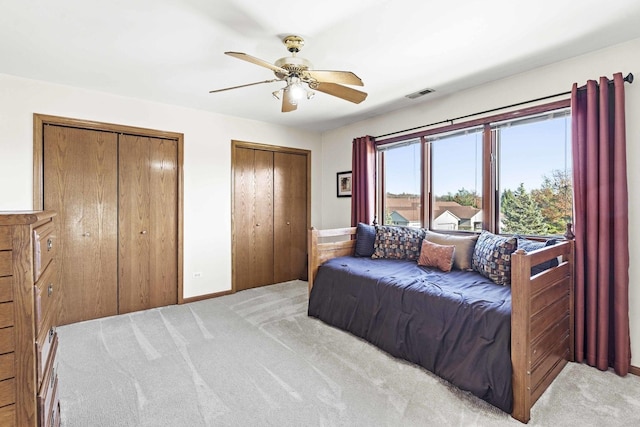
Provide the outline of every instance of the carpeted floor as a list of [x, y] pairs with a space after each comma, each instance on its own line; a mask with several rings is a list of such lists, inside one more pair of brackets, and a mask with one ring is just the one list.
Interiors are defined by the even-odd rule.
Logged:
[[[121, 426], [522, 426], [506, 414], [480, 400], [449, 385], [421, 368], [391, 357], [364, 341], [307, 316], [307, 282], [295, 281], [246, 291], [214, 299], [107, 318], [59, 327], [59, 372], [62, 426], [66, 427]], [[530, 426], [640, 426], [640, 378], [631, 375], [624, 378], [571, 362], [533, 408]]]

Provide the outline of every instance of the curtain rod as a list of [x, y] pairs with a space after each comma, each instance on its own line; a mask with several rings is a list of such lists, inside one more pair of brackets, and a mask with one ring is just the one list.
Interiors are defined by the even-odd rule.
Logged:
[[[489, 113], [522, 105], [545, 100], [566, 95], [571, 94], [570, 90], [565, 92], [559, 93], [517, 103], [512, 104], [483, 111], [461, 116], [455, 118], [444, 120], [399, 131], [389, 133], [373, 137], [376, 139], [394, 135], [436, 125], [448, 123], [453, 124], [454, 121], [472, 117]], [[629, 83], [633, 83], [634, 77], [632, 73], [628, 73], [622, 80]], [[613, 82], [609, 79], [609, 83]]]

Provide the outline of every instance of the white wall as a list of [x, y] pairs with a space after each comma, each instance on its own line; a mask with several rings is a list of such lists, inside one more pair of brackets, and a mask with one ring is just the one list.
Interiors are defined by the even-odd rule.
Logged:
[[[638, 80], [634, 84], [626, 85], [626, 108], [629, 202], [629, 218], [637, 218], [640, 212], [640, 96], [640, 38], [626, 43], [541, 68], [509, 78], [476, 87], [456, 94], [420, 104], [416, 106], [340, 128], [323, 134], [323, 177], [322, 188], [323, 196], [321, 228], [350, 226], [350, 205], [343, 199], [337, 199], [331, 191], [335, 185], [335, 171], [351, 169], [351, 142], [353, 138], [365, 135], [380, 135], [510, 104], [568, 91], [574, 82], [582, 85], [589, 79], [596, 79], [600, 76], [610, 77], [616, 72], [633, 72]], [[640, 228], [631, 226], [630, 233], [630, 320], [631, 326], [632, 364], [640, 368], [640, 263], [634, 262], [640, 255]]]
[[[196, 110], [161, 104], [20, 78], [0, 74], [0, 210], [32, 210], [33, 175], [33, 113], [52, 115], [184, 133], [184, 297], [188, 297], [231, 290], [231, 139], [312, 150], [312, 221], [320, 222], [321, 138], [319, 134]], [[202, 278], [192, 279], [193, 272], [202, 272]]]

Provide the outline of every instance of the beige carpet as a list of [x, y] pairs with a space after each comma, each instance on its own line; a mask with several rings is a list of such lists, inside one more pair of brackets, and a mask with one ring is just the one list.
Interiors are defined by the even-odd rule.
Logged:
[[[167, 307], [60, 327], [59, 368], [62, 425], [66, 427], [115, 426], [513, 426], [522, 425], [504, 413], [476, 398], [455, 388], [420, 368], [392, 357], [361, 340], [306, 316], [307, 300], [307, 282], [294, 281], [189, 304]], [[530, 426], [640, 426], [640, 377], [623, 377], [570, 363], [534, 407]]]

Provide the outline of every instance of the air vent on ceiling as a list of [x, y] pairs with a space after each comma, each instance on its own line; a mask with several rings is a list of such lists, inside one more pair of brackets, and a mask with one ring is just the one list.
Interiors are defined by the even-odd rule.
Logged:
[[415, 99], [417, 98], [433, 92], [436, 91], [433, 89], [428, 88], [424, 89], [405, 96], [410, 99]]

